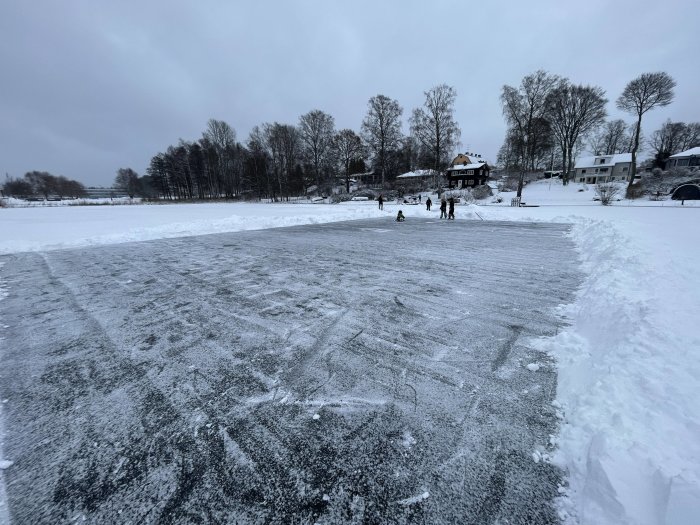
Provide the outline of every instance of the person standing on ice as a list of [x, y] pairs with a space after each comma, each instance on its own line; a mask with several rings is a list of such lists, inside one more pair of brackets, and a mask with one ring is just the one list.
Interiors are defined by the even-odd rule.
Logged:
[[450, 197], [449, 202], [449, 212], [447, 218], [450, 219], [454, 220], [455, 216], [454, 215], [454, 207], [455, 203], [453, 197]]
[[431, 211], [430, 210], [432, 204], [432, 202], [429, 196], [426, 201], [426, 207], [427, 211]]
[[378, 202], [379, 210], [383, 210], [383, 206], [384, 200], [382, 195], [380, 194], [378, 198]]
[[447, 202], [444, 196], [441, 199], [440, 210], [441, 214], [440, 217], [441, 219], [446, 218], [447, 218], [447, 212], [446, 214], [447, 206]]

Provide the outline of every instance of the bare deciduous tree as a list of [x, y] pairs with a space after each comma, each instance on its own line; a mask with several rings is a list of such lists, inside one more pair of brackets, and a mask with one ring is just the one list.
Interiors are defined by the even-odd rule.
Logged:
[[456, 92], [453, 87], [442, 84], [424, 92], [425, 98], [423, 107], [414, 109], [410, 120], [411, 132], [425, 150], [432, 161], [432, 166], [435, 171], [442, 171], [449, 161], [448, 156], [452, 154], [460, 138], [460, 129], [454, 118], [454, 105], [456, 97]]
[[617, 108], [637, 116], [637, 119], [631, 151], [632, 155], [631, 174], [629, 188], [633, 184], [636, 173], [636, 158], [640, 143], [641, 124], [643, 115], [650, 110], [656, 107], [663, 107], [668, 105], [673, 101], [674, 95], [675, 80], [665, 72], [645, 73], [628, 83], [623, 92], [617, 100]]
[[510, 130], [509, 135], [514, 135], [513, 145], [516, 149], [516, 156], [520, 158], [520, 174], [517, 195], [521, 196], [525, 170], [534, 170], [534, 168], [538, 145], [550, 139], [545, 134], [551, 133], [551, 127], [541, 125], [546, 115], [546, 98], [559, 81], [559, 77], [541, 70], [523, 78], [519, 89], [505, 84], [502, 89], [501, 100], [503, 113]]
[[375, 164], [379, 163], [383, 187], [385, 184], [386, 173], [389, 162], [389, 155], [398, 149], [402, 138], [400, 117], [403, 111], [398, 102], [383, 95], [378, 95], [371, 98], [368, 102], [368, 111], [362, 123], [362, 137], [373, 155]]
[[263, 125], [263, 138], [270, 160], [270, 166], [272, 170], [272, 199], [279, 192], [280, 197], [289, 198], [292, 174], [301, 156], [302, 142], [299, 132], [295, 126], [276, 123]]
[[350, 188], [350, 165], [352, 161], [359, 160], [363, 155], [363, 145], [360, 137], [353, 131], [349, 129], [344, 129], [336, 133], [333, 142], [333, 146], [338, 160], [344, 168], [346, 189], [349, 194]]
[[209, 141], [213, 147], [213, 154], [209, 156], [208, 169], [211, 175], [218, 194], [222, 193], [231, 197], [240, 183], [240, 162], [237, 156], [238, 151], [236, 147], [236, 134], [234, 129], [224, 121], [210, 119], [207, 124], [207, 129], [203, 134], [203, 139]]
[[313, 168], [316, 185], [320, 187], [321, 183], [321, 173], [323, 168], [329, 164], [329, 153], [331, 148], [334, 131], [334, 120], [332, 116], [320, 110], [313, 110], [301, 116], [299, 122], [299, 128], [304, 147], [305, 155]]
[[603, 88], [570, 84], [568, 80], [559, 80], [559, 82], [546, 98], [546, 112], [555, 138], [561, 150], [563, 162], [563, 182], [567, 185], [573, 165], [574, 149], [579, 140], [602, 123], [606, 115], [605, 107], [607, 100]]
[[596, 155], [608, 155], [612, 154], [625, 153], [629, 151], [628, 147], [627, 124], [621, 119], [608, 121], [589, 137], [588, 145], [592, 153]]
[[663, 167], [663, 162], [671, 155], [687, 150], [700, 144], [700, 123], [694, 123], [672, 122], [668, 119], [660, 129], [655, 131], [651, 136], [648, 143], [655, 155], [655, 165], [658, 167]]
[[114, 182], [114, 186], [123, 190], [132, 198], [136, 195], [139, 190], [139, 176], [132, 168], [119, 168]]

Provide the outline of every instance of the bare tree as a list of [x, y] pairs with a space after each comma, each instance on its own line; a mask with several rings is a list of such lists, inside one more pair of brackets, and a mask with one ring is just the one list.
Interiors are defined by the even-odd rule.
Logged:
[[301, 156], [302, 144], [299, 132], [295, 126], [275, 122], [271, 124], [264, 124], [262, 133], [265, 146], [269, 155], [272, 174], [271, 193], [273, 200], [278, 192], [281, 198], [288, 198], [292, 189], [291, 184], [291, 178], [295, 168]]
[[139, 192], [139, 176], [132, 168], [119, 168], [114, 182], [114, 186], [123, 190], [132, 198]]
[[596, 132], [590, 135], [588, 144], [591, 152], [597, 155], [608, 155], [628, 152], [627, 125], [623, 120], [619, 119], [605, 122]]
[[568, 80], [559, 80], [557, 85], [548, 95], [546, 99], [546, 111], [555, 138], [561, 150], [563, 162], [563, 182], [567, 185], [573, 165], [573, 153], [575, 146], [580, 139], [600, 125], [604, 121], [606, 114], [605, 107], [607, 100], [603, 88], [570, 84]]
[[47, 172], [32, 171], [25, 174], [24, 179], [33, 187], [33, 194], [44, 196], [45, 199], [48, 199], [51, 193], [55, 192], [55, 176]]
[[663, 107], [668, 105], [673, 101], [674, 95], [675, 80], [665, 72], [645, 73], [628, 83], [623, 92], [617, 100], [617, 108], [637, 116], [637, 120], [634, 135], [634, 139], [631, 150], [632, 155], [631, 174], [628, 188], [633, 184], [636, 173], [636, 158], [640, 143], [641, 124], [643, 115], [650, 110], [658, 106]]
[[207, 129], [203, 134], [203, 138], [211, 144], [213, 149], [207, 157], [208, 163], [208, 169], [211, 179], [211, 185], [219, 195], [224, 194], [231, 196], [234, 190], [239, 184], [238, 178], [240, 174], [237, 168], [241, 165], [237, 161], [236, 134], [234, 129], [224, 121], [210, 119], [207, 124]]
[[613, 182], [606, 182], [602, 183], [598, 183], [595, 188], [595, 194], [599, 197], [601, 204], [606, 206], [610, 204], [613, 200], [620, 192], [620, 186]]
[[537, 146], [550, 137], [542, 136], [551, 132], [551, 127], [542, 125], [542, 120], [546, 120], [546, 98], [559, 81], [559, 77], [540, 70], [534, 73], [523, 78], [519, 89], [504, 84], [502, 91], [501, 100], [504, 116], [512, 132], [518, 138], [513, 141], [516, 148], [516, 154], [520, 159], [520, 173], [517, 196], [521, 197], [525, 170], [534, 170]]
[[329, 162], [329, 154], [332, 143], [334, 132], [334, 120], [332, 116], [320, 110], [313, 110], [299, 118], [299, 128], [304, 147], [305, 154], [313, 168], [316, 185], [320, 187], [321, 183], [321, 171]]
[[660, 129], [655, 131], [651, 136], [648, 143], [655, 155], [655, 159], [654, 163], [656, 167], [663, 167], [664, 160], [674, 154], [691, 148], [700, 144], [700, 123], [695, 123], [671, 122], [669, 118]]
[[456, 96], [456, 92], [453, 87], [442, 84], [424, 92], [425, 100], [422, 108], [415, 108], [410, 119], [411, 132], [425, 150], [432, 161], [432, 166], [436, 172], [442, 171], [449, 161], [448, 155], [452, 154], [459, 140], [461, 132], [457, 123], [454, 118], [454, 107]]
[[13, 179], [8, 176], [6, 181], [3, 186], [4, 193], [8, 196], [22, 198], [32, 197], [34, 194], [34, 190], [31, 184], [25, 179]]
[[363, 145], [359, 136], [353, 131], [349, 129], [344, 129], [336, 133], [333, 142], [333, 147], [336, 153], [337, 158], [344, 168], [345, 178], [346, 190], [349, 194], [350, 188], [350, 165], [352, 161], [362, 158], [363, 154]]
[[402, 138], [400, 117], [403, 111], [398, 102], [380, 94], [373, 97], [368, 101], [368, 111], [362, 123], [362, 136], [373, 155], [374, 164], [379, 164], [382, 180], [382, 186], [385, 185], [387, 168], [389, 164], [389, 155], [398, 149]]

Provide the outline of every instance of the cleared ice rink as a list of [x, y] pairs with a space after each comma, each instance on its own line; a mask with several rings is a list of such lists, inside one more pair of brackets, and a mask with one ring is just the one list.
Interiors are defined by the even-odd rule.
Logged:
[[540, 459], [558, 425], [553, 406], [557, 378], [549, 358], [527, 345], [531, 337], [554, 335], [561, 325], [553, 307], [572, 301], [580, 280], [577, 258], [565, 224], [447, 221], [413, 218], [400, 224], [385, 218], [34, 253], [0, 256], [7, 295], [0, 305], [5, 331], [1, 388], [5, 424], [4, 455], [15, 462], [4, 472], [12, 522], [55, 522], [86, 518], [88, 522], [458, 523], [557, 523], [553, 504], [563, 473]]

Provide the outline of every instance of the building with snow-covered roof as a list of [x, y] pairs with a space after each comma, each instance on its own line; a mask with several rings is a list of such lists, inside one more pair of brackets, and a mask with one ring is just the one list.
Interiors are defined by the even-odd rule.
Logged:
[[404, 189], [423, 190], [437, 185], [441, 176], [439, 172], [431, 169], [424, 169], [407, 172], [397, 176], [396, 183]]
[[668, 169], [676, 167], [685, 167], [697, 169], [700, 165], [700, 146], [669, 156], [665, 163], [665, 168]]
[[460, 154], [455, 157], [446, 173], [447, 182], [449, 188], [462, 188], [478, 186], [485, 184], [490, 175], [490, 168], [487, 162], [479, 155], [472, 153]]
[[603, 182], [620, 181], [628, 181], [631, 171], [632, 153], [623, 153], [619, 154], [601, 155], [579, 158], [575, 165], [574, 180], [577, 182], [595, 184]]

